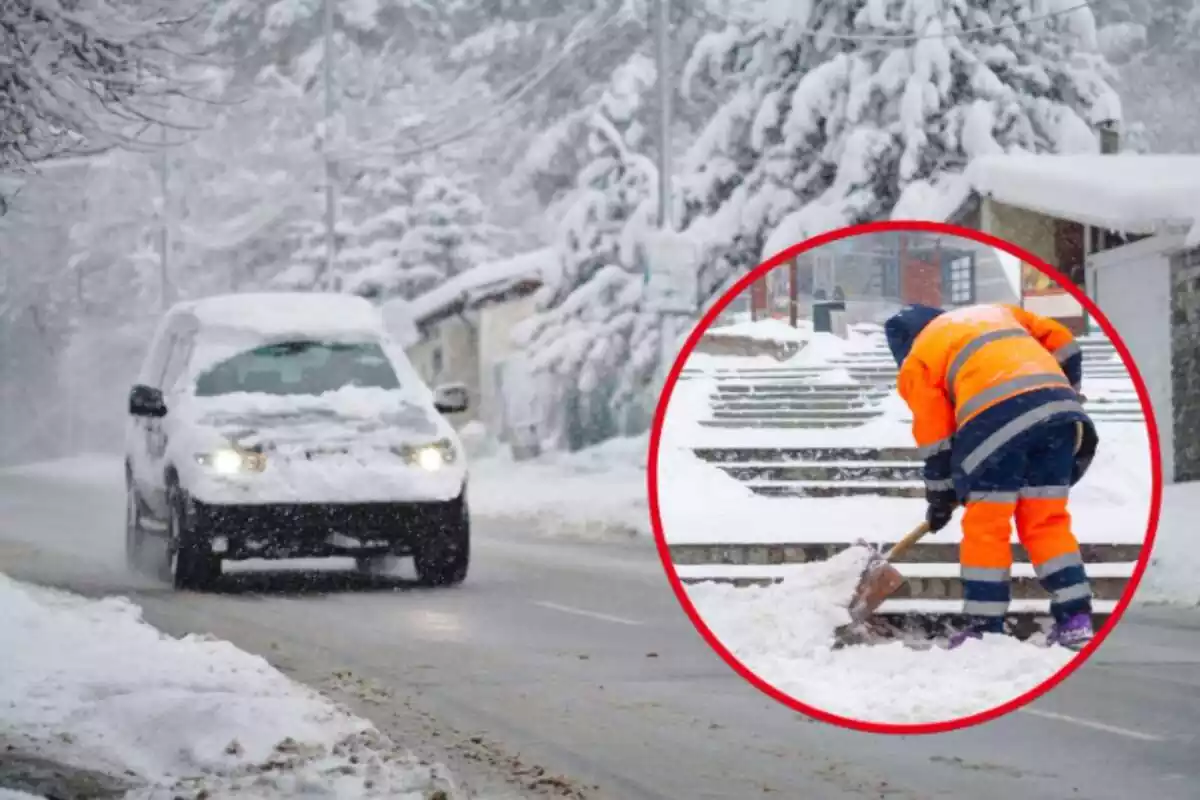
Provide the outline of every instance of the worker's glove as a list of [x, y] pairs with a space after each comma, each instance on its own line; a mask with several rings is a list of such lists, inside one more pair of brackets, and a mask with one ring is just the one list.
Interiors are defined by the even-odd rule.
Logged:
[[929, 525], [931, 532], [937, 532], [944, 528], [950, 521], [958, 505], [957, 497], [953, 491], [928, 492], [926, 497], [927, 503], [926, 521]]

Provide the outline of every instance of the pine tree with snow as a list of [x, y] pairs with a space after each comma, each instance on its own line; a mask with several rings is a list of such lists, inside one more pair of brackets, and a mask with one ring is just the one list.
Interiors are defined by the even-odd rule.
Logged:
[[707, 37], [696, 46], [683, 80], [711, 86], [733, 85], [732, 92], [687, 154], [681, 186], [689, 227], [706, 249], [703, 289], [716, 291], [728, 277], [805, 238], [851, 223], [894, 216], [939, 216], [962, 189], [956, 178], [972, 157], [997, 152], [1096, 152], [1099, 143], [1092, 124], [1121, 115], [1108, 65], [1096, 49], [1094, 16], [1073, 0], [816, 0], [806, 3], [762, 2], [746, 4], [725, 30]]
[[643, 264], [640, 245], [654, 221], [657, 170], [643, 154], [645, 131], [638, 118], [644, 94], [654, 85], [654, 66], [646, 59], [634, 58], [618, 71], [589, 121], [588, 162], [579, 175], [576, 193], [561, 223], [557, 244], [561, 259], [561, 273], [546, 282], [538, 299], [539, 312], [516, 328], [514, 338], [555, 397], [549, 404], [562, 414], [542, 434], [549, 446], [575, 449], [607, 438], [620, 431], [620, 415], [651, 377], [656, 363], [656, 319], [642, 310]]
[[424, 182], [414, 197], [408, 229], [398, 243], [395, 271], [388, 294], [412, 298], [457, 275], [494, 257], [497, 230], [487, 222], [485, 208], [476, 194], [446, 176], [433, 175]]

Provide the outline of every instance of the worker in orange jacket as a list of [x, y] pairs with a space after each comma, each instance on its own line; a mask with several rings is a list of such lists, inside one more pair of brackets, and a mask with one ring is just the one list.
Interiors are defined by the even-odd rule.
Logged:
[[950, 639], [951, 648], [987, 633], [1002, 633], [1011, 598], [1012, 521], [1041, 583], [1051, 597], [1051, 642], [1078, 650], [1093, 638], [1092, 594], [1068, 509], [1068, 491], [1086, 473], [1098, 446], [1097, 430], [1081, 405], [1082, 353], [1071, 332], [1059, 323], [1011, 305], [979, 305], [950, 310], [912, 304], [887, 320], [884, 333], [899, 368], [898, 391], [913, 413], [913, 434], [924, 462], [928, 522], [934, 531], [944, 528], [959, 505], [965, 505], [960, 561], [965, 608], [972, 625]]

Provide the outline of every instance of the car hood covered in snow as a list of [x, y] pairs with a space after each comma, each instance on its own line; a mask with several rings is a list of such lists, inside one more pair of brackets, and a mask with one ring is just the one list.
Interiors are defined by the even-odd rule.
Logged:
[[187, 400], [186, 408], [190, 424], [198, 435], [213, 434], [221, 441], [232, 442], [247, 448], [261, 448], [266, 452], [334, 450], [343, 452], [429, 443], [440, 439], [453, 438], [451, 426], [423, 399], [397, 391], [369, 388], [347, 387], [321, 396], [247, 394], [243, 393], [203, 398], [194, 397]]

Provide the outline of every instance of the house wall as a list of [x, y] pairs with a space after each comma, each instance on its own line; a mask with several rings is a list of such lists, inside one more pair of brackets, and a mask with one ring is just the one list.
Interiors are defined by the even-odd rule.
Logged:
[[1200, 246], [1173, 254], [1170, 259], [1170, 283], [1171, 299], [1170, 344], [1172, 365], [1171, 382], [1174, 402], [1171, 411], [1173, 425], [1174, 479], [1179, 482], [1200, 480]]
[[[1186, 448], [1176, 447], [1177, 434], [1186, 435], [1188, 429], [1176, 424], [1179, 402], [1199, 395], [1186, 386], [1189, 379], [1175, 357], [1180, 346], [1179, 337], [1188, 330], [1187, 315], [1176, 310], [1175, 273], [1169, 254], [1170, 243], [1156, 239], [1094, 254], [1088, 258], [1089, 284], [1094, 299], [1125, 343], [1146, 386], [1158, 429], [1164, 479], [1169, 482], [1175, 479], [1176, 467]], [[1200, 314], [1196, 314], [1195, 327], [1200, 331]], [[1198, 447], [1192, 459], [1195, 463], [1200, 455]]]
[[406, 349], [409, 357], [417, 371], [431, 387], [447, 383], [462, 383], [467, 387], [471, 405], [467, 412], [446, 417], [456, 426], [477, 419], [480, 405], [479, 359], [474, 328], [467, 320], [460, 316], [453, 316], [429, 325], [422, 340]]
[[[479, 309], [478, 355], [479, 419], [493, 432], [503, 435], [505, 424], [505, 398], [510, 394], [503, 391], [502, 380], [497, 376], [504, 364], [517, 352], [512, 340], [513, 327], [530, 316], [536, 311], [536, 302], [533, 293], [523, 296], [486, 304]], [[507, 374], [513, 375], [519, 374], [510, 370]]]
[[[996, 236], [1031, 253], [1068, 276], [1082, 289], [1084, 285], [1082, 227], [1035, 212], [999, 202], [990, 198], [982, 198], [979, 217], [981, 230]], [[1023, 299], [1023, 305], [1033, 312], [1056, 318], [1068, 325], [1077, 335], [1087, 330], [1085, 311], [1070, 295], [1051, 295], [1043, 297], [1032, 296]]]

